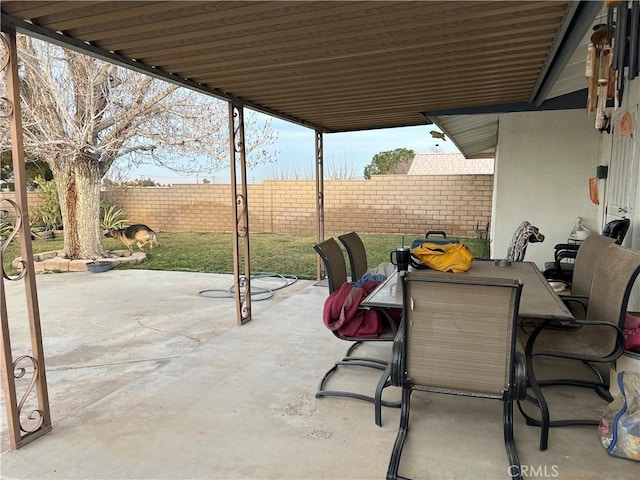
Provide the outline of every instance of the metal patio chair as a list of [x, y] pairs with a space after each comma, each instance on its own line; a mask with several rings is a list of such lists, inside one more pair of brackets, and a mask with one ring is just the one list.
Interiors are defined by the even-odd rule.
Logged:
[[[509, 474], [520, 479], [520, 465], [513, 435], [513, 401], [524, 397], [526, 386], [524, 356], [517, 348], [516, 331], [522, 284], [519, 280], [449, 275], [422, 270], [403, 274], [402, 279], [404, 314], [400, 330], [393, 346], [391, 376], [392, 384], [402, 387], [400, 426], [391, 456], [387, 474], [387, 479], [397, 479], [402, 450], [409, 426], [410, 397], [414, 390], [502, 400], [503, 404], [503, 421], [504, 439], [509, 465]], [[452, 452], [460, 446], [452, 445]]]
[[[379, 341], [392, 342], [397, 331], [397, 327], [389, 316], [381, 315], [387, 326], [385, 333], [377, 337], [364, 337], [342, 336], [337, 331], [331, 330], [338, 339], [353, 342], [342, 359], [334, 364], [325, 374], [319, 384], [316, 394], [316, 398], [328, 397], [332, 396], [358, 399], [376, 404], [376, 413], [381, 406], [399, 407], [401, 403], [382, 400], [382, 390], [390, 385], [389, 376], [389, 361], [368, 357], [352, 356], [354, 350], [364, 342], [374, 342]], [[326, 385], [333, 373], [343, 366], [352, 366], [373, 368], [384, 371], [377, 385], [375, 397], [354, 392], [326, 389]], [[343, 253], [338, 243], [332, 237], [320, 243], [313, 246], [323, 261], [328, 281], [330, 294], [339, 290], [342, 285], [347, 282], [346, 265]]]
[[549, 278], [550, 283], [554, 281], [564, 283], [569, 289], [567, 294], [560, 294], [575, 318], [584, 319], [586, 312], [591, 285], [595, 269], [600, 260], [605, 256], [608, 246], [614, 243], [614, 238], [604, 236], [596, 234], [590, 234], [583, 242], [577, 252], [575, 260], [575, 266], [573, 270], [573, 282], [568, 282], [561, 279]]
[[[607, 246], [595, 268], [589, 291], [589, 300], [587, 305], [585, 319], [568, 322], [560, 322], [552, 320], [544, 320], [533, 326], [524, 323], [518, 330], [521, 342], [525, 349], [528, 382], [533, 395], [527, 395], [527, 400], [540, 411], [540, 419], [534, 418], [526, 412], [519, 401], [518, 406], [528, 425], [541, 426], [540, 450], [546, 450], [548, 446], [549, 427], [581, 425], [598, 425], [600, 419], [583, 419], [551, 420], [549, 409], [541, 388], [550, 385], [560, 385], [592, 388], [603, 398], [610, 402], [612, 398], [608, 390], [608, 383], [592, 363], [606, 365], [618, 359], [624, 352], [625, 340], [622, 330], [626, 315], [628, 302], [634, 283], [640, 272], [640, 252], [622, 247], [614, 243]], [[536, 376], [536, 370], [533, 362], [535, 358], [543, 356], [574, 360], [587, 367], [594, 375], [594, 381], [570, 378], [550, 379], [539, 381]]]
[[[570, 285], [573, 279], [576, 259], [579, 251], [584, 244], [584, 240], [582, 243], [562, 243], [554, 245], [554, 260], [551, 262], [545, 262], [543, 271], [546, 278], [563, 281]], [[619, 219], [608, 222], [604, 227], [601, 236], [605, 238], [609, 238], [621, 245], [630, 226], [630, 219]]]
[[338, 236], [338, 238], [345, 248], [349, 259], [351, 278], [351, 282], [358, 282], [368, 270], [366, 250], [360, 237], [357, 233], [352, 231], [352, 232]]

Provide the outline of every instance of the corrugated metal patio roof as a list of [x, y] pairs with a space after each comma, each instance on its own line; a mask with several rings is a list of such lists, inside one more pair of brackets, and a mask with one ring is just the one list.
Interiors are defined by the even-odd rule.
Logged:
[[242, 101], [248, 107], [326, 132], [335, 132], [426, 124], [425, 111], [532, 101], [541, 94], [567, 39], [581, 29], [580, 17], [593, 17], [588, 2], [551, 1], [445, 2], [328, 1], [256, 2], [131, 1], [123, 2], [87, 1], [2, 1], [2, 29], [14, 27], [22, 31], [224, 98]]

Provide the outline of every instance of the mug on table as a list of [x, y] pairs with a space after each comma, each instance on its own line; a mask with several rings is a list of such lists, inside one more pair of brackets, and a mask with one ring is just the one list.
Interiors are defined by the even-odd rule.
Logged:
[[[394, 250], [390, 252], [390, 262], [397, 266], [397, 271], [407, 271], [409, 267], [410, 253], [410, 247], [406, 246], [399, 246]], [[395, 262], [394, 259], [394, 254], [395, 256]]]

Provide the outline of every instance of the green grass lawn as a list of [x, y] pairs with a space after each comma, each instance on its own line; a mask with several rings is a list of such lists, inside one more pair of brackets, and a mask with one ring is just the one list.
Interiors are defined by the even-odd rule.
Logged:
[[[152, 250], [146, 248], [147, 260], [139, 264], [125, 264], [115, 268], [121, 269], [136, 269], [225, 273], [233, 273], [232, 233], [227, 233], [159, 233], [160, 247]], [[316, 241], [315, 234], [303, 235], [291, 235], [267, 233], [255, 233], [250, 236], [251, 259], [251, 269], [253, 273], [275, 273], [287, 276], [295, 276], [302, 279], [316, 279], [316, 255], [313, 245]], [[398, 234], [361, 234], [367, 252], [369, 266], [375, 266], [389, 261], [389, 252], [402, 243], [404, 237]], [[34, 253], [38, 253], [62, 249], [62, 239], [45, 240], [36, 239], [32, 243]], [[5, 270], [9, 272], [12, 260], [19, 255], [19, 246], [14, 243], [7, 248], [4, 260]], [[461, 239], [478, 258], [482, 255], [483, 240], [473, 239]], [[105, 238], [102, 243], [107, 250], [124, 249], [123, 245], [114, 239]], [[410, 244], [411, 239], [420, 237], [420, 233], [413, 235], [404, 235], [405, 244]], [[337, 237], [337, 233], [326, 233], [325, 237]]]

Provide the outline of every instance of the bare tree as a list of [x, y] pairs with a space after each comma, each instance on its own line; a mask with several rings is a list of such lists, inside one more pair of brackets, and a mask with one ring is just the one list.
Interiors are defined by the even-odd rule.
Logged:
[[327, 163], [327, 167], [325, 171], [325, 178], [332, 180], [348, 180], [357, 178], [357, 173], [354, 164], [349, 162], [346, 156], [343, 154], [337, 159], [332, 155]]
[[312, 166], [302, 166], [295, 165], [292, 167], [281, 169], [276, 165], [273, 165], [265, 174], [265, 178], [269, 180], [313, 180], [315, 176]]
[[[332, 155], [326, 162], [324, 170], [324, 178], [328, 180], [348, 180], [357, 178], [357, 173], [355, 165], [349, 162], [344, 154], [337, 158]], [[300, 164], [296, 164], [285, 169], [281, 169], [276, 165], [271, 166], [265, 174], [265, 178], [271, 180], [311, 180], [315, 179], [315, 173], [312, 166], [300, 166]]]
[[[51, 168], [58, 188], [64, 227], [64, 254], [71, 259], [96, 258], [104, 255], [99, 224], [99, 195], [101, 179], [116, 162], [132, 165], [151, 163], [184, 173], [211, 173], [227, 165], [229, 160], [228, 119], [227, 103], [90, 57], [24, 36], [18, 36], [25, 150], [30, 157], [45, 161]], [[245, 118], [247, 160], [249, 165], [272, 161], [272, 154], [267, 147], [277, 139], [268, 120], [259, 125], [258, 117], [249, 113]], [[10, 148], [9, 127], [5, 122], [0, 131], [0, 151]], [[2, 82], [0, 90], [6, 89], [6, 82]]]

